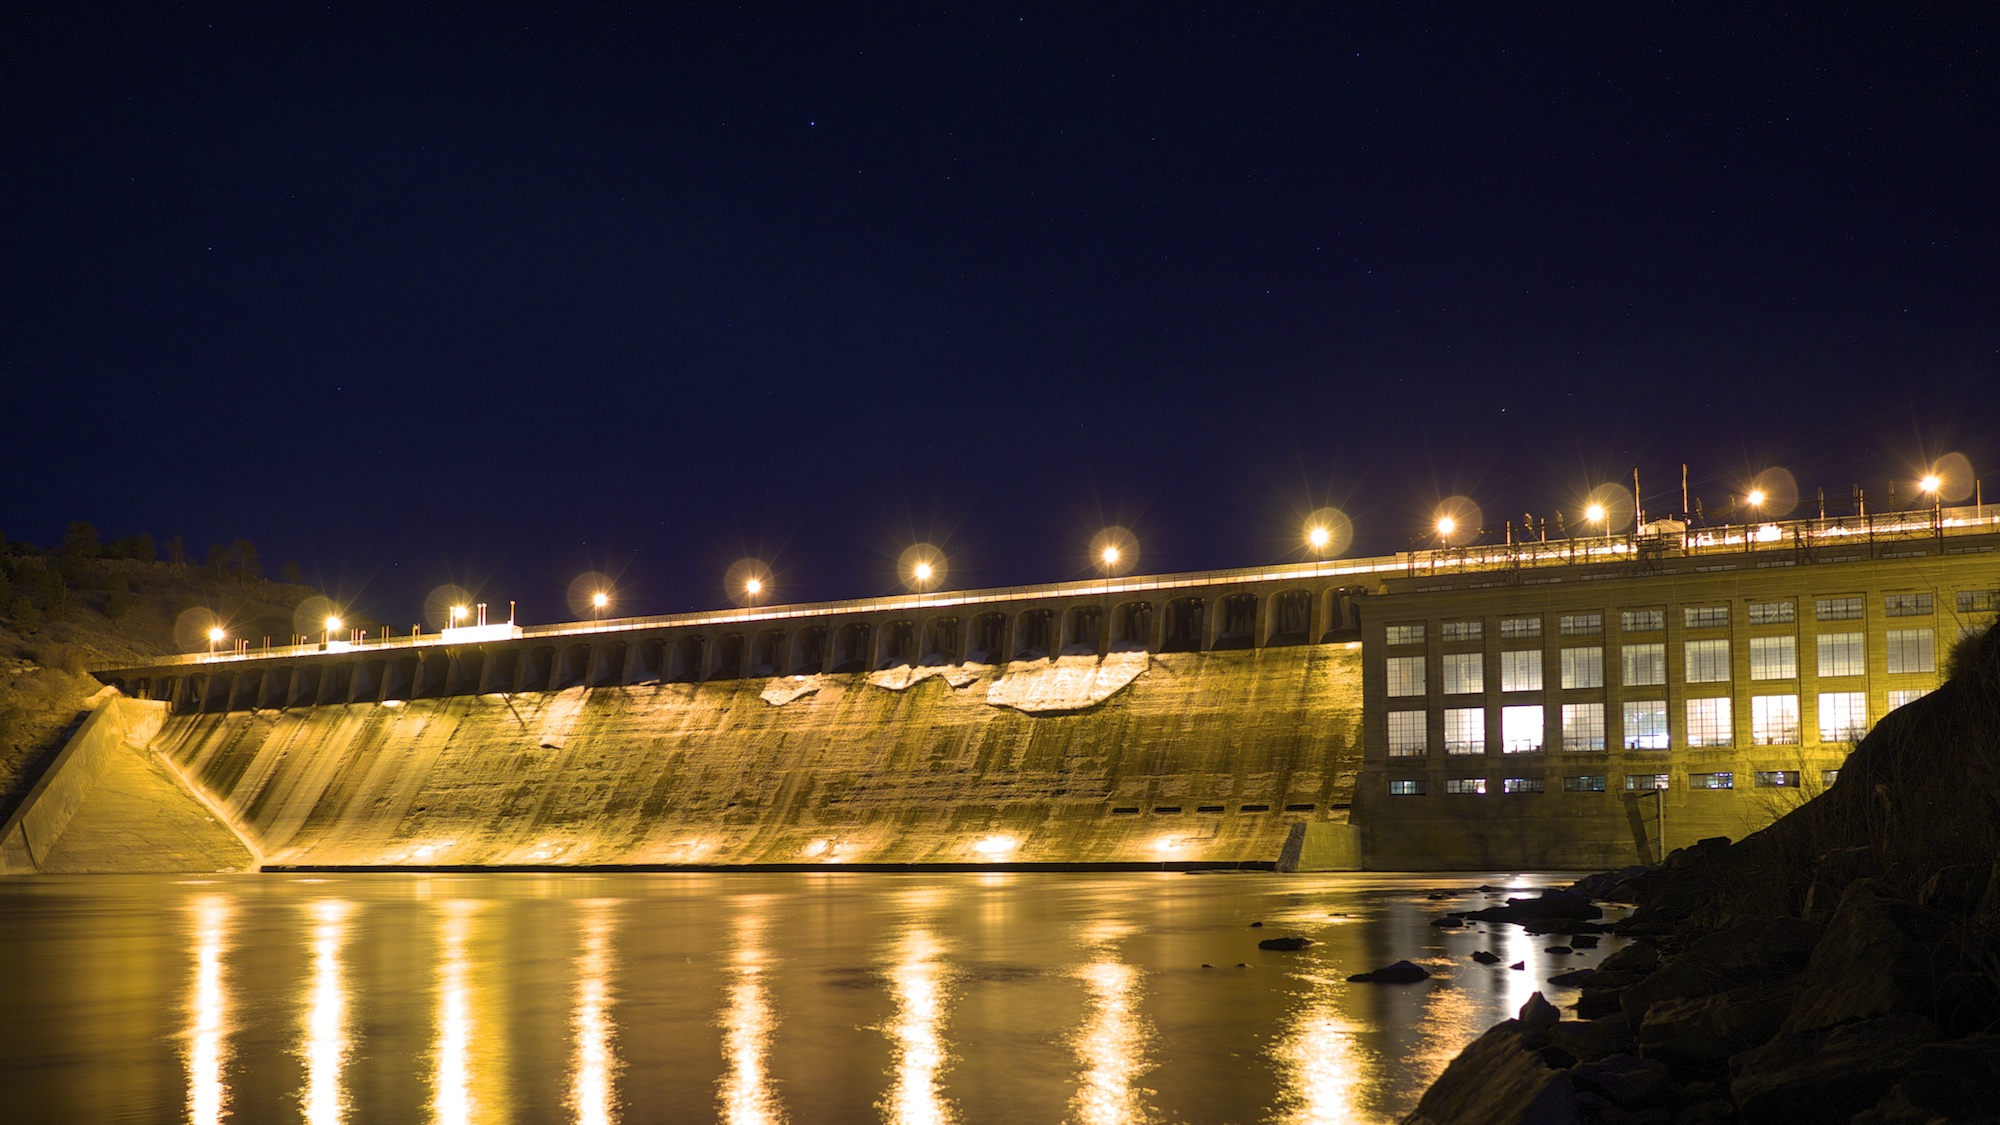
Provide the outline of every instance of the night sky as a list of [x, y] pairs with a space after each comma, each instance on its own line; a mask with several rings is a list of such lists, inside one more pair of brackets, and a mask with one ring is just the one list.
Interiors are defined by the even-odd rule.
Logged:
[[1445, 494], [1478, 499], [1488, 525], [1570, 509], [1590, 485], [1642, 473], [1649, 513], [1679, 508], [1680, 464], [1713, 513], [1759, 468], [1781, 466], [1843, 513], [1857, 484], [1876, 508], [1947, 451], [2000, 481], [2000, 22], [1992, 6], [1280, 6], [1264, 13], [1175, 5], [644, 6], [11, 4], [0, 11], [1, 532], [48, 545], [71, 519], [205, 546], [243, 536], [364, 612], [408, 622], [431, 587], [455, 581], [535, 622], [566, 619], [565, 585], [586, 568], [618, 576], [620, 613], [670, 612], [724, 604], [723, 572], [746, 554], [770, 561], [785, 601], [890, 593], [898, 551], [922, 538], [949, 552], [951, 587], [1087, 577], [1089, 538], [1108, 522], [1136, 532], [1144, 571], [1251, 565], [1298, 557], [1303, 513], [1332, 504], [1353, 517], [1356, 554], [1407, 549]]

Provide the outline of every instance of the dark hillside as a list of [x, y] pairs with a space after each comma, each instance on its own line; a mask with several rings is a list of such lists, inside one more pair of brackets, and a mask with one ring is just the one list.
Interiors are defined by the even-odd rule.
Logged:
[[85, 670], [161, 654], [203, 650], [209, 625], [220, 624], [233, 639], [284, 644], [294, 632], [293, 612], [317, 591], [299, 584], [264, 581], [252, 546], [243, 542], [212, 550], [207, 564], [157, 560], [150, 537], [136, 536], [106, 544], [86, 525], [78, 524], [60, 548], [44, 551], [25, 543], [0, 541], [0, 818], [9, 814], [77, 721], [90, 697], [103, 687]]

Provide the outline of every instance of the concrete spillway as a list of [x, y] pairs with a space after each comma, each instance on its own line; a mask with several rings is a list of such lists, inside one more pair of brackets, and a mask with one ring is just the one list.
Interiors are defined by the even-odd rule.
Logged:
[[1345, 847], [1345, 812], [1360, 763], [1361, 678], [1358, 645], [1315, 645], [1243, 651], [1068, 657], [995, 667], [964, 665], [887, 672], [594, 688], [166, 717], [150, 746], [267, 866], [907, 863], [1272, 863], [1290, 850]]

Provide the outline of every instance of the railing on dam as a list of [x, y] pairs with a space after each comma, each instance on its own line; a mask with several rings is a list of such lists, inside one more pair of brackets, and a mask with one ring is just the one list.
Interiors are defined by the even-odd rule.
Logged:
[[[2000, 531], [2000, 519], [1971, 508], [1696, 529], [1670, 536], [1625, 534], [1425, 549], [1389, 556], [667, 615], [525, 627], [514, 640], [466, 641], [443, 635], [381, 639], [359, 644], [297, 645], [226, 654], [165, 657], [104, 675], [139, 694], [223, 709], [495, 691], [560, 689], [569, 686], [881, 670], [901, 664], [996, 663], [1075, 653], [1202, 651], [1349, 640], [1359, 636], [1359, 597], [1391, 578], [1493, 574], [1495, 582], [1537, 582], [1519, 572], [1583, 567], [1606, 575], [1700, 565], [1707, 556], [1771, 555], [1770, 561], [1837, 561], [1991, 548], [1964, 539]], [[324, 663], [325, 674], [294, 670]]]

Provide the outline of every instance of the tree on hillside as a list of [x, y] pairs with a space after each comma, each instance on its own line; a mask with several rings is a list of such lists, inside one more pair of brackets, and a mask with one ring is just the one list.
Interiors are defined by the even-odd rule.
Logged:
[[184, 567], [186, 563], [186, 550], [184, 540], [181, 535], [176, 534], [170, 537], [166, 544], [167, 559], [170, 564], [177, 569]]
[[246, 582], [262, 578], [262, 573], [259, 553], [252, 543], [247, 540], [239, 538], [233, 542], [229, 551], [229, 564], [236, 573], [239, 580]]
[[88, 522], [76, 521], [68, 524], [62, 546], [62, 554], [66, 557], [81, 559], [93, 559], [102, 555], [102, 547], [98, 533], [94, 526]]

